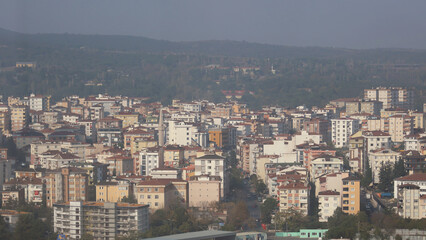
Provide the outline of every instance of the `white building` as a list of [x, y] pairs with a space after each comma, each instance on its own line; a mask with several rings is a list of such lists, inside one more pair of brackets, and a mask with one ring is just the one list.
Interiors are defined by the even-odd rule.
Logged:
[[328, 156], [324, 156], [315, 159], [311, 161], [311, 179], [315, 179], [323, 175], [333, 173], [337, 173], [342, 171], [343, 169], [343, 160], [339, 158], [335, 157]]
[[54, 231], [58, 233], [66, 235], [68, 239], [81, 239], [84, 234], [92, 235], [95, 239], [112, 240], [121, 236], [125, 236], [132, 232], [143, 232], [148, 230], [149, 226], [149, 209], [148, 205], [121, 203], [84, 202], [70, 202], [54, 204]]
[[331, 135], [333, 144], [338, 148], [346, 147], [348, 145], [349, 141], [349, 137], [358, 131], [359, 127], [359, 120], [355, 119], [346, 118], [344, 119], [333, 119], [331, 120], [332, 126], [332, 131]]
[[319, 221], [322, 222], [327, 222], [329, 217], [333, 216], [333, 215], [335, 211], [338, 207], [341, 207], [341, 202], [340, 193], [335, 191], [327, 190], [328, 191], [323, 191], [318, 193], [319, 208], [320, 212], [319, 213]]
[[398, 192], [398, 186], [402, 185], [407, 184], [415, 185], [420, 187], [420, 192], [419, 192], [421, 196], [425, 196], [426, 194], [426, 173], [418, 173], [410, 175], [409, 175], [395, 179], [394, 182], [394, 196], [396, 199]]
[[366, 141], [366, 148], [367, 152], [370, 152], [379, 149], [387, 149], [391, 148], [392, 143], [390, 135], [384, 132], [380, 131], [364, 131], [362, 134]]
[[420, 144], [420, 142], [417, 136], [415, 135], [408, 135], [404, 137], [404, 150], [407, 151], [411, 150], [416, 151], [421, 151]]
[[368, 157], [373, 176], [373, 183], [379, 183], [380, 171], [381, 167], [384, 165], [389, 165], [389, 164], [393, 166], [399, 159], [402, 155], [398, 152], [393, 151], [389, 149], [379, 149], [368, 153]]
[[40, 111], [41, 111], [45, 110], [45, 106], [43, 98], [43, 96], [39, 95], [31, 94], [29, 100], [29, 106], [31, 110]]
[[139, 152], [139, 157], [137, 165], [136, 163], [137, 170], [135, 171], [141, 175], [146, 176], [150, 176], [152, 170], [158, 168], [159, 166], [159, 152], [158, 148], [149, 148], [143, 150]]
[[221, 191], [220, 199], [224, 199], [228, 191], [228, 184], [227, 167], [225, 158], [217, 155], [205, 155], [195, 159], [195, 176], [199, 176], [206, 175], [211, 176], [220, 177], [221, 183], [220, 187]]
[[171, 145], [176, 145], [187, 146], [196, 144], [202, 147], [207, 147], [208, 141], [208, 134], [200, 129], [198, 125], [194, 124], [190, 124], [183, 122], [170, 121], [167, 130], [167, 143]]

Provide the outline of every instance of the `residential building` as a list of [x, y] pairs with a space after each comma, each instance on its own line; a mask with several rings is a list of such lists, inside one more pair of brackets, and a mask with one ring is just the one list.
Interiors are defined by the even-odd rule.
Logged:
[[54, 204], [53, 208], [54, 212], [54, 231], [58, 233], [63, 234], [69, 239], [81, 239], [84, 234], [92, 235], [95, 240], [114, 240], [121, 236], [125, 236], [132, 232], [143, 232], [148, 230], [149, 226], [149, 208], [147, 205], [123, 203], [80, 202], [74, 201]]
[[203, 176], [201, 175], [215, 176], [220, 178], [221, 182], [220, 191], [221, 189], [220, 199], [225, 199], [227, 193], [229, 188], [227, 167], [226, 162], [224, 158], [215, 154], [213, 155], [208, 154], [201, 157], [195, 158], [195, 176]]
[[139, 156], [138, 161], [135, 162], [135, 169], [136, 173], [137, 173], [144, 176], [150, 176], [151, 174], [152, 169], [154, 169], [160, 167], [159, 150], [159, 148], [148, 148], [139, 152]]
[[8, 181], [3, 184], [3, 190], [5, 190], [10, 191], [14, 189], [19, 189], [17, 190], [23, 189], [24, 193], [24, 201], [28, 203], [42, 204], [42, 201], [44, 193], [45, 192], [44, 185], [41, 178], [36, 178], [26, 177], [24, 178], [14, 178]]
[[307, 216], [309, 212], [309, 208], [310, 190], [309, 186], [300, 182], [291, 182], [291, 183], [278, 187], [279, 191], [279, 207], [280, 213], [291, 209], [294, 210], [299, 211], [302, 215]]
[[319, 157], [311, 161], [311, 168], [310, 166], [311, 172], [311, 179], [313, 180], [323, 175], [333, 173], [341, 172], [343, 169], [343, 159], [335, 157], [332, 157], [328, 155], [324, 155], [324, 156]]
[[359, 120], [346, 118], [347, 119], [332, 119], [331, 122], [332, 123], [331, 128], [332, 128], [331, 139], [334, 145], [338, 148], [347, 147], [349, 142], [349, 137], [358, 131], [359, 127]]
[[29, 122], [29, 111], [28, 106], [18, 105], [14, 105], [16, 106], [11, 106], [10, 110], [11, 126], [11, 130], [14, 131], [12, 132], [21, 130], [26, 127]]
[[167, 144], [174, 144], [184, 146], [196, 145], [204, 147], [207, 147], [208, 143], [208, 134], [204, 130], [199, 124], [182, 122], [174, 121], [170, 121], [167, 129]]
[[221, 179], [216, 176], [200, 175], [202, 176], [197, 176], [193, 177], [189, 182], [188, 180], [189, 188], [189, 207], [193, 207], [204, 208], [210, 207], [211, 204], [220, 201], [221, 191], [220, 187], [221, 185]]
[[88, 177], [85, 170], [71, 167], [67, 167], [47, 172], [43, 178], [45, 182], [46, 186], [46, 202], [47, 206], [52, 207], [54, 203], [60, 202], [77, 201], [83, 201], [87, 200], [88, 194]]
[[379, 183], [380, 171], [380, 170], [383, 165], [389, 165], [393, 166], [400, 158], [401, 157], [401, 153], [393, 151], [389, 149], [379, 149], [368, 153], [368, 157], [373, 176], [372, 175], [373, 181], [374, 184]]
[[148, 180], [139, 182], [136, 186], [135, 196], [139, 204], [146, 204], [150, 206], [150, 210], [153, 211], [171, 206], [173, 204], [187, 204], [187, 192], [188, 190], [186, 181], [175, 179], [156, 179], [154, 180]]
[[394, 197], [395, 199], [398, 195], [398, 187], [402, 185], [414, 185], [419, 187], [419, 193], [422, 197], [426, 195], [426, 173], [416, 173], [414, 174], [413, 174], [401, 177], [394, 180]]
[[397, 195], [397, 209], [398, 215], [404, 218], [416, 219], [420, 219], [424, 217], [419, 213], [422, 211], [420, 207], [421, 200], [420, 197], [420, 187], [416, 185], [410, 184], [402, 184], [397, 187], [398, 190]]
[[318, 196], [319, 210], [320, 210], [319, 215], [319, 221], [322, 222], [327, 222], [329, 217], [333, 216], [335, 211], [337, 208], [341, 208], [341, 201], [340, 194], [341, 193], [329, 190], [325, 191], [319, 192]]
[[96, 184], [96, 202], [122, 202], [120, 201], [124, 198], [122, 197], [129, 197], [132, 193], [133, 195], [133, 190], [132, 186], [129, 181], [125, 181], [123, 180], [121, 181], [114, 181], [103, 182]]
[[350, 177], [343, 178], [342, 181], [343, 182], [342, 187], [342, 210], [344, 213], [351, 214], [357, 214], [360, 210], [360, 180], [354, 177], [348, 176]]

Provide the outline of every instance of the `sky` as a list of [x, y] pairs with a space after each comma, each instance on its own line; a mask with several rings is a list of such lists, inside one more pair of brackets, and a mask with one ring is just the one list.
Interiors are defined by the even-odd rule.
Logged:
[[175, 41], [222, 40], [233, 40], [291, 46], [310, 46], [354, 48], [407, 48], [426, 49], [426, 0], [296, 0], [175, 0], [0, 0], [0, 28], [26, 33], [64, 33], [141, 36], [157, 39]]

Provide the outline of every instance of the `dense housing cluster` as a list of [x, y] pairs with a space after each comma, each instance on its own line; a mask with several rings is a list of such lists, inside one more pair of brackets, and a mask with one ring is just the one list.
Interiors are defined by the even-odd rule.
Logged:
[[[43, 205], [54, 208], [55, 231], [77, 240], [87, 233], [98, 239], [113, 239], [130, 231], [142, 232], [149, 229], [149, 213], [176, 204], [195, 209], [208, 209], [213, 203], [228, 201], [232, 195], [230, 169], [239, 168], [243, 176], [256, 176], [266, 187], [265, 195], [277, 200], [280, 212], [297, 211], [306, 216], [312, 211], [312, 198], [318, 199], [319, 221], [324, 223], [340, 207], [344, 213], [357, 214], [361, 209], [361, 202], [365, 200], [375, 205], [390, 205], [403, 218], [421, 219], [426, 217], [426, 187], [425, 156], [426, 152], [425, 109], [421, 112], [413, 110], [413, 90], [401, 88], [365, 89], [363, 99], [353, 98], [334, 100], [323, 107], [289, 109], [277, 106], [266, 106], [259, 110], [253, 110], [230, 97], [226, 103], [215, 103], [203, 100], [188, 102], [176, 100], [166, 107], [159, 102], [148, 102], [147, 98], [101, 95], [85, 97], [69, 96], [53, 103], [49, 96], [7, 97], [0, 106], [0, 130], [2, 142], [11, 141], [24, 154], [22, 158], [10, 158], [7, 148], [0, 148], [0, 181], [2, 205], [13, 200]], [[386, 167], [396, 169], [399, 162], [403, 163], [402, 175], [395, 176], [393, 187], [385, 186], [384, 173]], [[391, 192], [395, 200], [384, 203], [370, 187], [380, 185], [384, 196]], [[361, 179], [369, 176], [372, 180], [362, 188]], [[10, 211], [0, 211], [3, 216], [10, 216]]]

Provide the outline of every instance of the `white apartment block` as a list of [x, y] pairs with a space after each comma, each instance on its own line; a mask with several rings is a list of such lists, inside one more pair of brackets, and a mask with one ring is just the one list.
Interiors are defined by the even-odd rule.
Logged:
[[40, 111], [41, 111], [45, 110], [45, 106], [43, 96], [31, 94], [29, 100], [29, 106], [31, 110]]
[[144, 176], [150, 176], [153, 169], [155, 169], [159, 167], [159, 160], [160, 162], [159, 156], [159, 152], [157, 148], [153, 148], [151, 149], [147, 149], [140, 151], [139, 156], [138, 162], [136, 165], [137, 169], [136, 170], [137, 173]]
[[228, 191], [228, 184], [227, 167], [225, 158], [217, 155], [205, 155], [195, 159], [195, 176], [199, 176], [206, 175], [210, 176], [219, 177], [221, 182], [220, 187], [220, 199], [224, 199]]
[[67, 239], [81, 239], [84, 234], [92, 235], [96, 240], [111, 240], [116, 239], [120, 236], [127, 236], [131, 231], [140, 232], [148, 231], [149, 225], [149, 209], [148, 205], [121, 203], [84, 202], [70, 202], [66, 203], [54, 204], [54, 231], [61, 234], [65, 235]]
[[391, 148], [392, 144], [391, 138], [390, 135], [384, 132], [380, 131], [364, 131], [362, 134], [366, 142], [366, 148], [367, 152], [373, 151], [379, 149], [387, 149]]
[[346, 118], [344, 119], [340, 118], [342, 119], [332, 119], [331, 121], [332, 127], [332, 131], [331, 135], [333, 144], [338, 148], [346, 147], [348, 145], [349, 141], [349, 137], [358, 131], [359, 127], [359, 120], [355, 119]]
[[373, 176], [373, 183], [379, 183], [380, 171], [381, 167], [384, 165], [392, 165], [392, 166], [400, 159], [401, 155], [399, 152], [396, 152], [389, 149], [380, 149], [368, 153], [368, 157]]
[[187, 146], [195, 144], [203, 147], [207, 147], [208, 141], [208, 134], [205, 132], [200, 130], [198, 126], [194, 124], [190, 124], [183, 122], [169, 121], [169, 125], [167, 129], [167, 143], [171, 145], [176, 145]]
[[334, 213], [337, 208], [341, 207], [341, 202], [340, 193], [335, 191], [327, 190], [328, 191], [319, 192], [318, 196], [319, 206], [319, 211], [320, 209], [319, 216], [319, 221], [322, 222], [327, 222], [329, 217], [333, 216]]
[[420, 196], [420, 187], [415, 185], [409, 184], [398, 185], [397, 200], [398, 200], [397, 205], [397, 211], [400, 216], [404, 218], [415, 219], [419, 219], [423, 218], [423, 210], [420, 205], [421, 201]]
[[414, 121], [413, 117], [401, 115], [393, 115], [395, 116], [390, 116], [388, 119], [389, 133], [393, 142], [395, 142], [402, 143], [404, 140], [404, 136], [409, 135], [413, 132], [414, 122]]
[[183, 111], [192, 112], [201, 112], [202, 108], [202, 107], [201, 103], [182, 103], [183, 107]]
[[396, 199], [398, 192], [398, 186], [406, 184], [415, 185], [420, 187], [420, 195], [422, 196], [426, 196], [426, 173], [417, 173], [415, 174], [409, 175], [395, 179], [394, 182], [394, 196]]
[[313, 180], [323, 175], [333, 173], [337, 173], [343, 171], [343, 160], [336, 157], [326, 156], [324, 157], [320, 157], [315, 159], [311, 161], [311, 168], [310, 166], [311, 172], [311, 179]]

